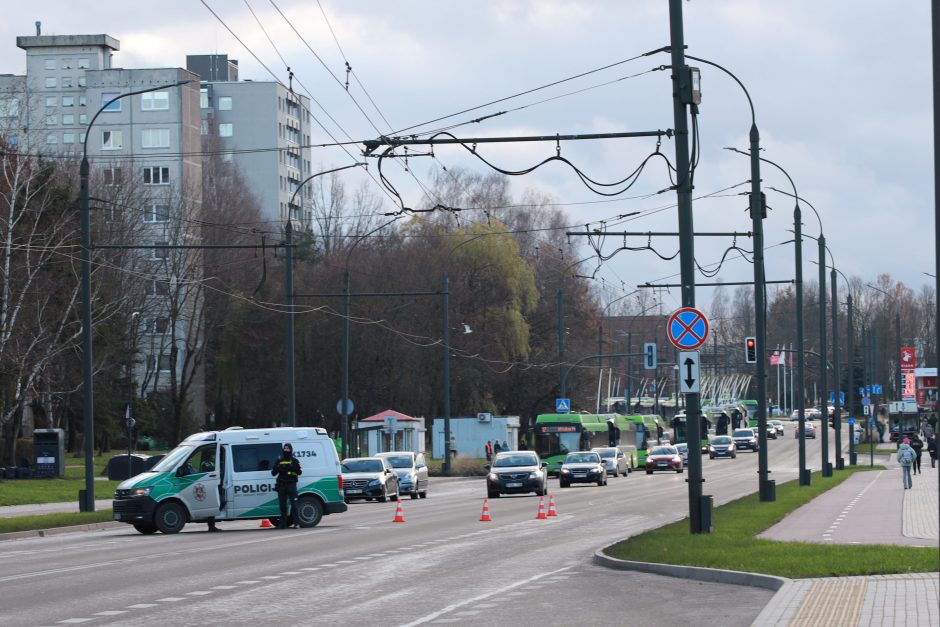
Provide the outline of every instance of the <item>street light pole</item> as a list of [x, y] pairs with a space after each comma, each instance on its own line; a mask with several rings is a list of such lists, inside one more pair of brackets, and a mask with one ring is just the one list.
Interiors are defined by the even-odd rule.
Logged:
[[85, 488], [80, 496], [79, 503], [80, 511], [95, 512], [94, 483], [94, 415], [93, 390], [93, 362], [92, 358], [93, 344], [91, 300], [91, 254], [90, 231], [89, 188], [90, 165], [87, 156], [87, 145], [91, 130], [99, 115], [113, 102], [132, 96], [187, 84], [192, 81], [186, 80], [121, 94], [101, 106], [92, 118], [86, 129], [82, 158], [80, 166], [80, 207], [81, 253], [82, 321], [82, 340], [83, 408], [83, 429], [85, 465]]
[[819, 374], [820, 382], [819, 396], [821, 408], [821, 458], [822, 468], [821, 473], [824, 478], [832, 475], [832, 469], [829, 461], [828, 438], [828, 404], [825, 397], [825, 393], [827, 389], [827, 367], [826, 324], [825, 315], [826, 307], [825, 238], [821, 231], [818, 241], [819, 251], [819, 328], [820, 350], [820, 370]]
[[841, 383], [838, 336], [838, 299], [837, 276], [834, 266], [831, 270], [832, 294], [832, 329], [833, 363], [833, 393], [834, 403], [833, 423], [835, 442], [835, 453], [836, 469], [840, 470], [844, 468], [844, 461], [841, 450], [841, 412], [840, 393]]

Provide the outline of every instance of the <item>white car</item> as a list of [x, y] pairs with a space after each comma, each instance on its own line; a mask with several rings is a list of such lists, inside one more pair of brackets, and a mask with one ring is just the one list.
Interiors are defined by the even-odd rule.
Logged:
[[629, 473], [629, 464], [623, 451], [616, 447], [597, 447], [590, 450], [599, 454], [603, 463], [606, 467], [608, 475], [616, 477], [622, 474], [625, 476]]
[[410, 494], [411, 499], [426, 498], [428, 491], [428, 469], [423, 453], [416, 453], [408, 451], [400, 451], [398, 452], [385, 452], [376, 454], [375, 456], [387, 460], [398, 477], [399, 483], [398, 487], [401, 494]]
[[783, 423], [779, 420], [774, 420], [768, 421], [774, 428], [778, 436], [782, 436], [785, 435], [785, 431]]

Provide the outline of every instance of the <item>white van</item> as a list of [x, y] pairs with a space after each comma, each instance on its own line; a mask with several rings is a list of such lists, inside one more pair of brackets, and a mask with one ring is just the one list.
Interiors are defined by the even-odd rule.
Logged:
[[297, 516], [300, 527], [315, 527], [324, 515], [344, 512], [348, 508], [344, 501], [339, 459], [333, 442], [323, 428], [292, 428], [246, 429], [233, 427], [224, 431], [199, 433], [189, 436], [151, 469], [121, 483], [116, 490], [113, 505], [113, 520], [130, 523], [141, 533], [150, 534], [159, 531], [168, 534], [177, 533], [189, 522], [259, 519], [269, 519], [276, 525], [280, 512], [272, 469], [281, 455], [283, 444], [289, 442], [303, 469], [298, 484]]

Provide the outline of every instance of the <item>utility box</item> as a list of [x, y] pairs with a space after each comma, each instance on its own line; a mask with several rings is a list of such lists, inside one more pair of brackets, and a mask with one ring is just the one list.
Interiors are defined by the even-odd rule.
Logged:
[[33, 445], [34, 457], [33, 478], [65, 477], [65, 444], [64, 429], [36, 429], [33, 433]]

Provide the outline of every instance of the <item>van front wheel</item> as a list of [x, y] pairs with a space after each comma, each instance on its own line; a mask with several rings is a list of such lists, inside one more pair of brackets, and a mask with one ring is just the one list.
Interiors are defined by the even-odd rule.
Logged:
[[175, 534], [181, 531], [186, 522], [186, 513], [184, 509], [180, 504], [173, 502], [169, 502], [161, 505], [157, 508], [154, 519], [155, 527], [164, 534]]
[[298, 498], [296, 514], [300, 527], [305, 528], [315, 527], [321, 521], [323, 514], [323, 509], [321, 504], [316, 498], [307, 496]]

